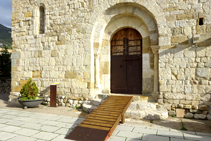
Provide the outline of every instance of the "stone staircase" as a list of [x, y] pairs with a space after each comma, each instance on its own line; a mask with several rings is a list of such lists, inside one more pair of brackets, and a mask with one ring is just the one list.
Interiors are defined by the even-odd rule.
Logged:
[[[152, 96], [147, 96], [149, 95], [143, 96], [141, 96], [133, 95], [133, 101], [125, 113], [125, 117], [127, 118], [138, 119], [146, 119], [151, 120], [164, 119], [168, 118], [168, 111], [162, 107], [162, 106], [155, 102]], [[103, 102], [104, 102], [108, 95], [103, 94], [99, 94], [92, 100], [88, 103], [84, 103], [82, 107], [83, 111], [90, 113], [96, 108]]]

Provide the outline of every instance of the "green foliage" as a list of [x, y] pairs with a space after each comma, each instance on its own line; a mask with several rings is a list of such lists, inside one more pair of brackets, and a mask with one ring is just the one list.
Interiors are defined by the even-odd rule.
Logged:
[[0, 24], [0, 43], [2, 43], [6, 44], [10, 46], [12, 45], [11, 30], [11, 29], [4, 26]]
[[33, 83], [30, 77], [27, 82], [22, 88], [20, 92], [21, 94], [21, 98], [18, 99], [23, 100], [32, 100], [36, 99], [38, 92], [38, 88], [35, 83], [34, 81]]
[[3, 50], [0, 51], [0, 77], [11, 77], [11, 58], [10, 60], [11, 53], [8, 52], [8, 49], [9, 47], [5, 45], [3, 45]]
[[182, 130], [187, 131], [186, 127], [185, 127], [183, 122], [182, 121], [181, 119], [182, 128], [179, 130]]

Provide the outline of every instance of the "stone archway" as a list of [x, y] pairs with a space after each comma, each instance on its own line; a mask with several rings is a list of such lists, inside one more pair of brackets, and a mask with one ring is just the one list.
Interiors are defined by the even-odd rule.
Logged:
[[[144, 64], [146, 68], [143, 71], [143, 75], [148, 77], [146, 79], [150, 80], [152, 90], [146, 92], [147, 94], [151, 93], [155, 91], [158, 92], [158, 74], [154, 74], [159, 72], [156, 70], [158, 69], [157, 58], [158, 57], [157, 53], [159, 41], [158, 38], [158, 29], [157, 22], [154, 18], [151, 13], [144, 8], [141, 8], [140, 5], [136, 7], [137, 6], [125, 4], [117, 4], [119, 5], [110, 8], [102, 15], [95, 25], [92, 33], [93, 49], [95, 60], [95, 85], [98, 92], [109, 93], [110, 91], [110, 54], [107, 52], [110, 52], [110, 41], [115, 32], [123, 28], [127, 27], [136, 29], [143, 37], [143, 53], [144, 53], [143, 57], [148, 60], [148, 64]], [[149, 75], [145, 75], [147, 72]]]

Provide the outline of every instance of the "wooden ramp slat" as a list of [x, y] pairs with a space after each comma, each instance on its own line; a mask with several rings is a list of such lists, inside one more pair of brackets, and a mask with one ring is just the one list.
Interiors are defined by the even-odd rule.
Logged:
[[132, 96], [110, 96], [97, 108], [80, 124], [70, 133], [64, 138], [73, 140], [82, 141], [106, 141], [111, 135], [120, 121], [123, 123], [125, 122], [124, 114], [127, 109], [131, 103], [133, 98]]

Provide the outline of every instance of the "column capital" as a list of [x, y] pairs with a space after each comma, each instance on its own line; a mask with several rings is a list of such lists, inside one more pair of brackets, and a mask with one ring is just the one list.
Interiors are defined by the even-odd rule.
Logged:
[[159, 46], [158, 45], [154, 45], [152, 46], [151, 46], [153, 53], [154, 54], [158, 54]]

